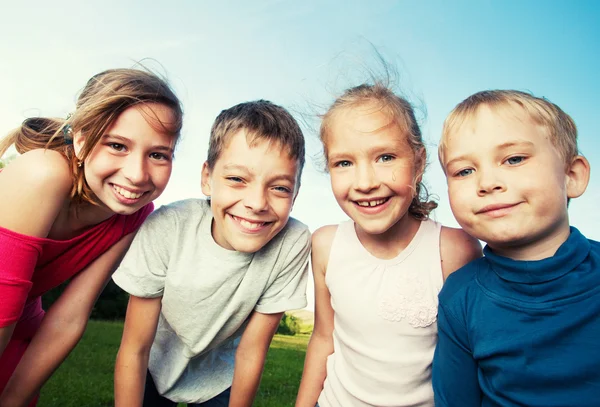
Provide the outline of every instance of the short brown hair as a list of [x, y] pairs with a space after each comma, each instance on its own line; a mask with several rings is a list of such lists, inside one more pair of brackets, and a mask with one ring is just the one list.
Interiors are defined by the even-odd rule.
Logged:
[[[21, 125], [0, 141], [0, 157], [13, 144], [19, 154], [35, 149], [49, 149], [57, 151], [64, 155], [71, 164], [73, 183], [71, 198], [76, 203], [87, 202], [95, 204], [95, 197], [85, 180], [83, 168], [77, 165], [79, 161], [84, 161], [108, 129], [123, 111], [134, 105], [150, 103], [157, 103], [168, 107], [172, 112], [172, 122], [168, 123], [157, 121], [162, 131], [178, 140], [182, 126], [183, 114], [180, 101], [164, 79], [150, 72], [137, 69], [110, 69], [95, 75], [88, 81], [78, 98], [75, 111], [67, 119], [38, 117], [26, 119]], [[81, 132], [86, 138], [79, 158], [75, 155], [72, 142], [72, 134]]]
[[253, 145], [260, 141], [278, 142], [282, 147], [286, 148], [291, 158], [299, 162], [297, 179], [299, 184], [305, 160], [305, 140], [301, 129], [297, 122], [287, 110], [266, 100], [258, 100], [241, 103], [223, 111], [217, 116], [211, 130], [207, 161], [208, 167], [212, 169], [232, 136], [242, 129], [246, 130], [248, 144]]
[[459, 104], [453, 109], [444, 122], [441, 140], [439, 146], [439, 160], [444, 168], [445, 152], [448, 137], [459, 129], [465, 121], [474, 117], [481, 106], [485, 105], [491, 108], [501, 108], [510, 109], [519, 108], [525, 111], [536, 124], [542, 126], [547, 130], [552, 143], [564, 159], [565, 165], [569, 165], [574, 157], [578, 156], [577, 137], [577, 128], [572, 118], [559, 107], [545, 98], [536, 97], [529, 93], [515, 90], [487, 90], [473, 94]]
[[[405, 135], [407, 141], [416, 158], [415, 165], [418, 171], [416, 178], [420, 178], [423, 174], [425, 167], [425, 158], [420, 161], [420, 156], [426, 157], [422, 134], [412, 106], [406, 99], [397, 95], [387, 86], [382, 82], [376, 80], [374, 84], [364, 84], [348, 89], [339, 97], [335, 101], [323, 116], [320, 131], [320, 138], [323, 144], [326, 163], [328, 154], [327, 145], [327, 140], [330, 130], [330, 122], [335, 113], [342, 108], [362, 106], [368, 103], [374, 103], [380, 108], [389, 114]], [[422, 181], [415, 184], [415, 194], [408, 211], [414, 218], [422, 220], [427, 219], [431, 211], [437, 207], [437, 203], [431, 199], [425, 186]]]

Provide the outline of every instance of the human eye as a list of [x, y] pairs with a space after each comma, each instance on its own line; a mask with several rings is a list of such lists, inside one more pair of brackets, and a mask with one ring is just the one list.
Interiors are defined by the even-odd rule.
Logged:
[[226, 177], [227, 180], [232, 182], [235, 183], [242, 183], [243, 181], [244, 180], [240, 177], [236, 176], [230, 176]]
[[286, 194], [286, 195], [291, 193], [292, 191], [292, 189], [286, 186], [277, 186], [273, 187], [273, 190], [279, 193]]
[[168, 154], [154, 152], [150, 154], [150, 158], [151, 158], [158, 161], [170, 161], [171, 159], [171, 158]]
[[108, 146], [112, 149], [118, 152], [124, 152], [126, 149], [125, 145], [120, 143], [110, 142], [112, 143], [108, 143]]
[[343, 168], [349, 167], [351, 166], [351, 162], [347, 160], [342, 160], [335, 163], [334, 162], [334, 167], [338, 167]]
[[466, 169], [462, 169], [454, 173], [454, 176], [457, 177], [465, 177], [473, 173], [474, 171], [474, 169], [470, 168], [464, 168]]
[[381, 155], [377, 160], [377, 162], [389, 162], [395, 159], [396, 158], [392, 155], [388, 154], [383, 154], [385, 155]]
[[506, 159], [505, 162], [509, 164], [510, 165], [517, 165], [525, 161], [526, 159], [526, 157], [522, 156], [514, 156]]

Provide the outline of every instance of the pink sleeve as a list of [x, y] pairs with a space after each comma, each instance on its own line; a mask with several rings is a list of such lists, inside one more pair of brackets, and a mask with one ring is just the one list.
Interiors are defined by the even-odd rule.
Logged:
[[0, 227], [0, 327], [5, 327], [19, 320], [32, 285], [32, 279], [38, 258], [41, 253], [41, 243], [36, 240], [36, 238], [22, 235]]

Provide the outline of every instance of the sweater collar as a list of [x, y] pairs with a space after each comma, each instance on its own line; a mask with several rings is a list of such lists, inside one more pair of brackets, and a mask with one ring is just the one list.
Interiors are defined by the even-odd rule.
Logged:
[[551, 281], [559, 278], [573, 270], [587, 258], [591, 247], [589, 242], [575, 227], [571, 227], [569, 237], [559, 248], [554, 256], [545, 259], [533, 261], [518, 261], [495, 254], [487, 245], [484, 249], [484, 254], [494, 272], [502, 279], [510, 282], [528, 284], [537, 284]]

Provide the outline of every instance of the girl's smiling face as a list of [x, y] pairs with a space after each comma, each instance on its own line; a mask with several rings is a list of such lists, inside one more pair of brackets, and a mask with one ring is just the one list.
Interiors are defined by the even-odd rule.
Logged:
[[[169, 180], [172, 168], [173, 150], [175, 143], [174, 138], [161, 130], [161, 123], [173, 123], [173, 113], [168, 107], [155, 103], [134, 105], [123, 111], [102, 136], [83, 163], [85, 179], [100, 204], [113, 213], [124, 214], [131, 214], [161, 195]], [[74, 145], [76, 154], [80, 152], [86, 138], [79, 133], [74, 136]]]
[[408, 143], [406, 135], [388, 113], [372, 103], [357, 106], [342, 108], [331, 117], [330, 129], [326, 141], [327, 158], [333, 192], [338, 203], [345, 213], [352, 218], [358, 227], [368, 234], [377, 235], [392, 231], [396, 225], [402, 224], [401, 220], [409, 217], [408, 210], [413, 199], [416, 185], [420, 180], [416, 157]]

